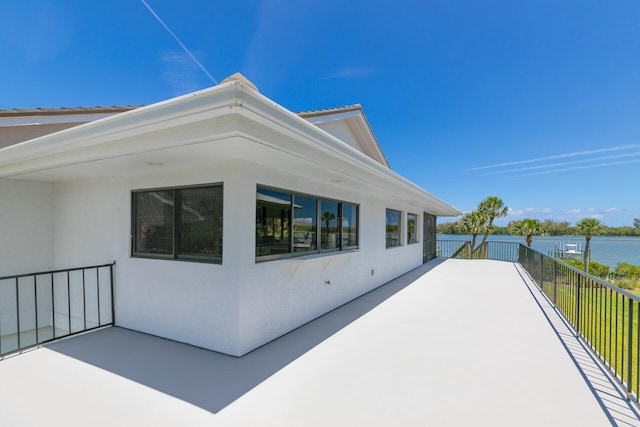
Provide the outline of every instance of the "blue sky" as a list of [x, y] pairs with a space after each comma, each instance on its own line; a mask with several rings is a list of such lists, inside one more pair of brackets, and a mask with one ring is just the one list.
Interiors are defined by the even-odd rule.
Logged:
[[631, 225], [640, 213], [640, 2], [636, 0], [470, 1], [433, 0], [384, 2], [375, 0], [271, 1], [145, 0], [207, 72], [199, 67], [140, 0], [0, 0], [0, 109], [148, 104], [210, 86], [238, 70], [254, 83], [262, 93], [294, 112], [361, 103], [393, 169], [461, 210], [472, 210], [485, 196], [498, 195], [512, 210], [505, 221], [527, 217], [573, 222], [591, 215], [611, 226]]

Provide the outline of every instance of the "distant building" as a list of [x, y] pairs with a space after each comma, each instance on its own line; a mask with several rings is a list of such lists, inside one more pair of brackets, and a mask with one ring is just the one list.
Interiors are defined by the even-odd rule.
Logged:
[[117, 261], [114, 271], [116, 325], [240, 356], [434, 258], [436, 216], [459, 216], [459, 211], [391, 170], [360, 105], [295, 114], [265, 97], [240, 75], [234, 75], [217, 86], [148, 106], [46, 110], [0, 110], [0, 276]]

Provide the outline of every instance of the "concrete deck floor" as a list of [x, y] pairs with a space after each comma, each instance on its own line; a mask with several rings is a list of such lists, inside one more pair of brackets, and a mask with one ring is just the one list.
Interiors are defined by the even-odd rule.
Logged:
[[566, 328], [516, 264], [494, 261], [437, 260], [431, 262], [239, 359], [120, 328], [109, 328], [54, 343], [0, 361], [0, 426], [330, 426], [571, 426], [640, 425], [636, 411], [622, 399], [619, 391], [579, 344]]

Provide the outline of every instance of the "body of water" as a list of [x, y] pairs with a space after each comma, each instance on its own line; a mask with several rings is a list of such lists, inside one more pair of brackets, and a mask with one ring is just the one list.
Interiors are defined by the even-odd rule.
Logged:
[[[640, 265], [640, 237], [621, 237], [593, 236], [590, 243], [591, 259], [609, 266], [613, 269], [618, 262], [625, 262], [634, 265]], [[583, 250], [585, 245], [585, 238], [580, 236], [534, 236], [531, 248], [547, 255], [553, 256], [554, 248], [562, 248], [565, 243], [576, 244]], [[488, 240], [499, 241], [518, 242], [526, 245], [525, 236], [495, 235], [490, 235]], [[438, 234], [437, 239], [442, 240], [471, 240], [471, 235], [448, 235]], [[481, 242], [482, 236], [478, 236], [477, 243]]]

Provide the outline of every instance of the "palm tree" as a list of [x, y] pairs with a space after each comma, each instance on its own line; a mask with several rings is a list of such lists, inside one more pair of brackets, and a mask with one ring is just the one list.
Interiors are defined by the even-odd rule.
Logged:
[[525, 241], [530, 248], [533, 240], [532, 235], [540, 235], [542, 236], [546, 234], [546, 230], [543, 224], [539, 220], [535, 219], [531, 219], [527, 218], [516, 222], [511, 225], [510, 230], [511, 234], [518, 235], [525, 235], [526, 237]]
[[485, 243], [489, 234], [493, 229], [493, 221], [497, 218], [506, 216], [508, 212], [508, 208], [499, 197], [494, 196], [490, 196], [479, 203], [477, 211], [483, 215], [485, 222], [484, 236], [479, 246]]
[[461, 218], [460, 223], [462, 230], [472, 235], [471, 249], [472, 253], [475, 246], [476, 239], [478, 234], [485, 233], [487, 224], [485, 217], [479, 211], [475, 210], [466, 214]]
[[598, 235], [603, 231], [605, 226], [598, 220], [594, 218], [584, 218], [576, 223], [576, 227], [580, 234], [584, 235], [586, 240], [585, 246], [584, 257], [584, 270], [587, 274], [589, 271], [589, 250], [590, 242], [592, 235]]

